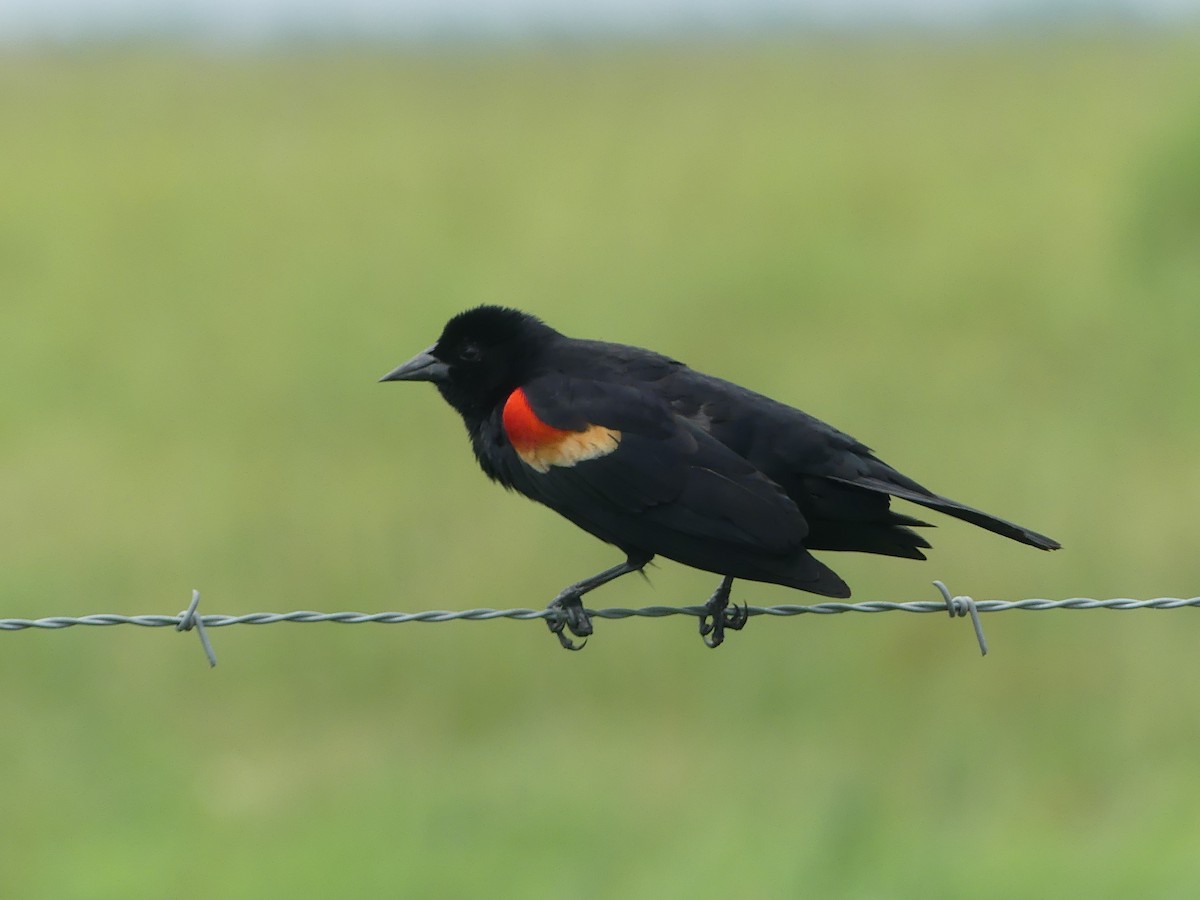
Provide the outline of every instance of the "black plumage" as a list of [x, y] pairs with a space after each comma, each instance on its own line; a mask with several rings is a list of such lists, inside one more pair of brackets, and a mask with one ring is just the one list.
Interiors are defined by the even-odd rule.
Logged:
[[922, 560], [929, 543], [911, 528], [928, 524], [891, 509], [891, 497], [901, 498], [1041, 549], [1057, 549], [1059, 544], [1046, 536], [936, 494], [881, 461], [865, 445], [804, 412], [651, 351], [619, 344], [568, 338], [527, 313], [485, 305], [451, 318], [437, 343], [382, 379], [431, 381], [464, 419], [478, 463], [489, 477], [557, 511], [583, 529], [624, 551], [627, 561], [563, 590], [551, 605], [562, 612], [550, 622], [565, 647], [575, 647], [562, 628], [580, 636], [592, 632], [580, 598], [587, 592], [623, 574], [640, 570], [657, 554], [724, 577], [708, 604], [700, 629], [710, 647], [721, 643], [726, 628], [741, 628], [745, 611], [727, 607], [733, 578], [781, 584], [829, 597], [849, 597], [849, 586], [810, 550], [849, 550]]

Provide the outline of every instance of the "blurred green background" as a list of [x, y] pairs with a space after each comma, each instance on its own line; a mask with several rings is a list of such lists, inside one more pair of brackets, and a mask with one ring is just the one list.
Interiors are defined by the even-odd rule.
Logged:
[[[6, 52], [0, 71], [0, 616], [177, 612], [200, 587], [203, 613], [542, 606], [566, 583], [617, 561], [617, 554], [533, 504], [495, 489], [476, 469], [459, 422], [432, 389], [374, 381], [434, 338], [450, 314], [484, 301], [522, 306], [569, 333], [651, 346], [827, 418], [930, 487], [1053, 535], [1066, 549], [1046, 555], [940, 517], [929, 563], [826, 555], [862, 599], [934, 600], [933, 577], [977, 598], [1196, 596], [1200, 441], [1200, 33], [1102, 31], [1064, 34], [761, 41], [194, 52], [152, 45]], [[1194, 611], [1008, 613], [983, 618], [993, 652], [981, 661], [968, 624], [938, 615], [757, 619], [716, 653], [702, 647], [692, 619], [602, 621], [585, 653], [565, 654], [537, 621], [388, 626], [284, 625], [213, 630], [220, 667], [209, 672], [194, 635], [126, 628], [0, 633], [0, 896], [17, 898], [512, 897], [1193, 897], [1200, 882], [1200, 624]], [[627, 578], [591, 597], [594, 606], [700, 603], [715, 579], [663, 561], [648, 584]], [[781, 588], [743, 583], [735, 598], [760, 605], [814, 599]]]

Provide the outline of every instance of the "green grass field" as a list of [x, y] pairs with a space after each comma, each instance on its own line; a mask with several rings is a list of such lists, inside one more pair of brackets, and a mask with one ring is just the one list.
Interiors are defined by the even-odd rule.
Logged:
[[[541, 606], [568, 582], [617, 561], [617, 554], [528, 502], [497, 490], [476, 470], [458, 420], [429, 387], [375, 384], [382, 373], [431, 342], [450, 313], [486, 301], [522, 306], [567, 332], [651, 346], [826, 417], [932, 488], [1056, 536], [1066, 549], [1046, 555], [943, 518], [929, 563], [826, 555], [862, 599], [933, 600], [932, 578], [979, 598], [1193, 596], [1200, 592], [1200, 261], [1200, 36], [1193, 34], [826, 42], [202, 55], [153, 49], [10, 52], [0, 71], [0, 617], [178, 612], [198, 586], [204, 613]], [[0, 896], [15, 898], [575, 897], [1194, 897], [1200, 882], [1200, 613], [1186, 611], [1010, 613], [984, 617], [993, 653], [981, 661], [966, 622], [903, 614], [753, 621], [716, 653], [703, 648], [690, 618], [602, 622], [585, 653], [564, 654], [539, 622], [381, 626], [291, 625], [213, 630], [220, 667], [208, 671], [195, 636], [128, 628], [0, 633]], [[628, 578], [591, 597], [594, 607], [700, 603], [715, 579], [663, 561], [648, 584]], [[784, 589], [743, 583], [734, 596], [758, 605], [813, 599]]]

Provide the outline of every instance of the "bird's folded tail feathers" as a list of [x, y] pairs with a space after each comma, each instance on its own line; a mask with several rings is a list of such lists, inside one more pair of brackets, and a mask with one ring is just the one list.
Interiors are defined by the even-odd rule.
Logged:
[[851, 480], [837, 478], [833, 480], [874, 492], [886, 494], [915, 503], [965, 521], [1016, 541], [1044, 550], [1058, 550], [1061, 545], [1051, 538], [1016, 524], [939, 495], [914, 489], [910, 487], [889, 482], [882, 479], [867, 476]]

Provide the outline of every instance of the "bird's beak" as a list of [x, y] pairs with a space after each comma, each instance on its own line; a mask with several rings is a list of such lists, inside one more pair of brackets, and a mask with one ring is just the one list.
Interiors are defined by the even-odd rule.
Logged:
[[447, 380], [449, 373], [449, 367], [432, 354], [432, 346], [393, 370], [381, 378], [380, 382], [395, 381], [419, 381], [442, 382]]

